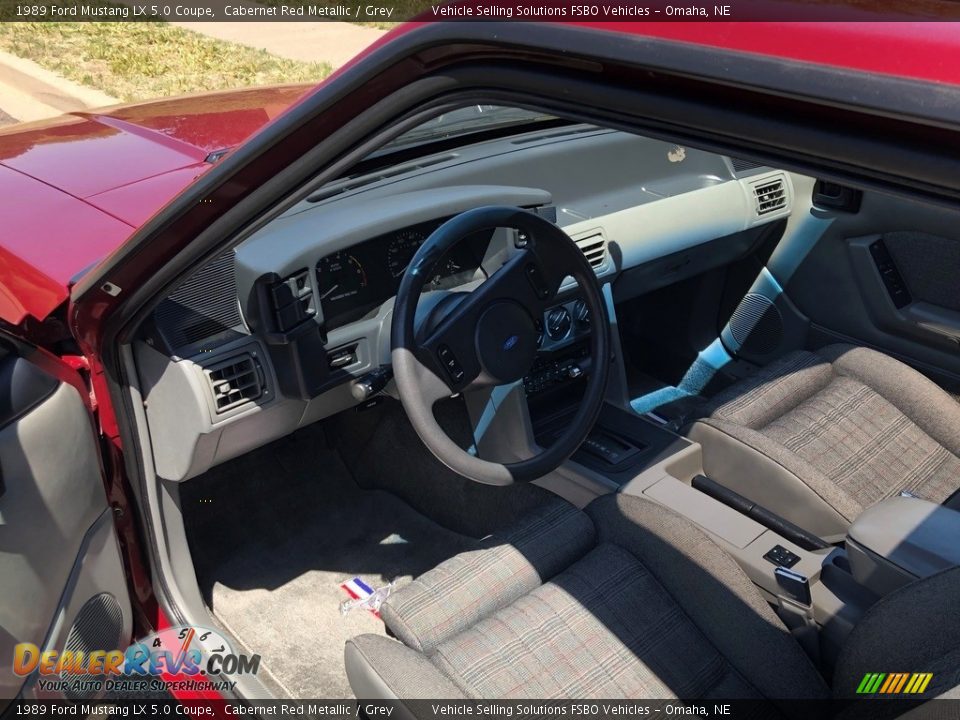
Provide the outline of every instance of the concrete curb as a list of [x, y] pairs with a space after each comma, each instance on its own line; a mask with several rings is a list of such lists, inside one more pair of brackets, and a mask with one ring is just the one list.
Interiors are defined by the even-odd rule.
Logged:
[[82, 86], [42, 67], [34, 62], [0, 50], [0, 95], [3, 99], [3, 111], [18, 120], [26, 122], [52, 117], [65, 113], [118, 104], [119, 100], [98, 90]]

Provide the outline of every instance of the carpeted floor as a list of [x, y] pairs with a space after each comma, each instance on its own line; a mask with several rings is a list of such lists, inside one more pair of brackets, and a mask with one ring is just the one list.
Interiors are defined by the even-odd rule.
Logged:
[[364, 632], [385, 633], [383, 623], [370, 612], [355, 610], [342, 617], [338, 607], [347, 596], [339, 584], [357, 575], [375, 589], [394, 580], [402, 583], [471, 546], [473, 539], [440, 527], [392, 493], [357, 486], [337, 451], [330, 448], [320, 426], [313, 426], [183, 484], [181, 498], [200, 585], [214, 614], [243, 645], [260, 655], [272, 678], [291, 696], [303, 698], [344, 698], [352, 696], [343, 671], [343, 646], [347, 638]]
[[[504, 487], [489, 486], [465, 479], [446, 467], [427, 450], [413, 428], [399, 402], [390, 399], [372, 410], [361, 413], [345, 412], [327, 421], [330, 433], [360, 487], [387, 490], [439, 524], [459, 534], [481, 538], [500, 528], [512, 526], [525, 513], [549, 499], [550, 492], [530, 483], [519, 483]], [[440, 425], [457, 444], [465, 448], [472, 443], [469, 421], [462, 400], [452, 399], [435, 405], [435, 415]]]

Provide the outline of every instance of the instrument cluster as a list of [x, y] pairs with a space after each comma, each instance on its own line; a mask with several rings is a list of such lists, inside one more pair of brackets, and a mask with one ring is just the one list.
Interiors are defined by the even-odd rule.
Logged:
[[[329, 330], [360, 319], [396, 294], [403, 275], [417, 251], [433, 231], [446, 220], [435, 220], [382, 235], [321, 258], [316, 267], [318, 293], [325, 324]], [[492, 231], [475, 234], [462, 240], [443, 257], [425, 287], [425, 291], [454, 288], [483, 277], [481, 265], [492, 235]]]

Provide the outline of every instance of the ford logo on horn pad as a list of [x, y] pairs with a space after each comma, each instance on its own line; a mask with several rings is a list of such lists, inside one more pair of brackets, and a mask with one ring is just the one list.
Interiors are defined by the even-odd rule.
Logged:
[[502, 347], [504, 351], [508, 351], [515, 347], [519, 340], [519, 335], [510, 335], [504, 342]]

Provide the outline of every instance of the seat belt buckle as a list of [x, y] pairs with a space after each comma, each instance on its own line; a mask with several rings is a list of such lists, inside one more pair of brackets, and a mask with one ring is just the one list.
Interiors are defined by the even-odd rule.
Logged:
[[812, 602], [809, 581], [807, 577], [788, 568], [780, 566], [774, 569], [774, 573], [776, 581], [783, 598], [790, 600], [806, 608], [810, 607]]
[[786, 567], [778, 566], [773, 570], [778, 587], [778, 614], [815, 666], [819, 667], [821, 658], [819, 629], [815, 620], [809, 581], [807, 577]]

